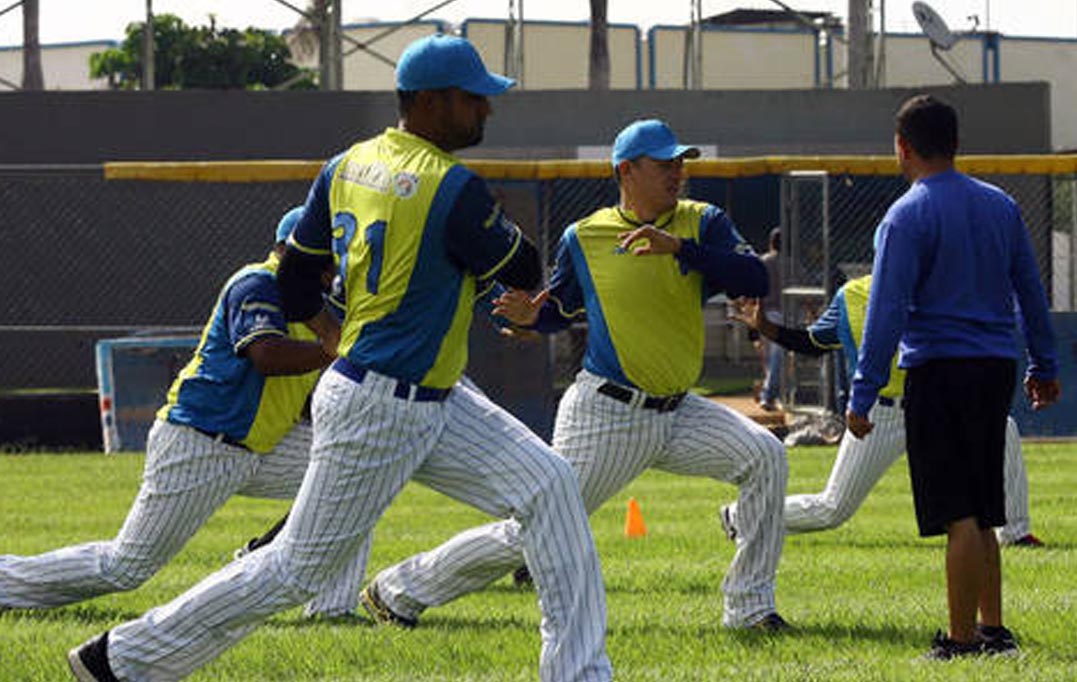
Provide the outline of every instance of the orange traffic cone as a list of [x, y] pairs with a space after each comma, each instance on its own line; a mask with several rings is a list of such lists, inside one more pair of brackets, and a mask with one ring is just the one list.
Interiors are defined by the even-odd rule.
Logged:
[[628, 500], [624, 529], [624, 535], [630, 538], [646, 536], [647, 531], [641, 511], [636, 499], [633, 497]]

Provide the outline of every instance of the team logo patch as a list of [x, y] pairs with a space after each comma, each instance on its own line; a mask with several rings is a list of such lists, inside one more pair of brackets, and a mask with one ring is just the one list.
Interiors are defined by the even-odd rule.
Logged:
[[407, 199], [415, 195], [418, 189], [419, 179], [417, 175], [411, 173], [399, 172], [394, 176], [393, 183], [393, 187], [396, 195], [400, 198]]
[[254, 320], [251, 329], [252, 332], [265, 330], [274, 328], [268, 315], [262, 313], [258, 313], [254, 316]]

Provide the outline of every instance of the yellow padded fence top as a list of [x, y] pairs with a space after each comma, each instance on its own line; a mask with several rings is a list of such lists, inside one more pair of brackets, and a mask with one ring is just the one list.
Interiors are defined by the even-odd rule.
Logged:
[[[323, 165], [323, 161], [297, 161], [265, 160], [257, 161], [168, 162], [110, 162], [103, 165], [105, 179], [177, 182], [276, 182], [312, 180]], [[768, 156], [739, 158], [691, 160], [686, 163], [688, 176], [730, 178], [780, 174], [797, 171], [822, 171], [832, 175], [897, 175], [900, 169], [892, 156]], [[605, 178], [613, 176], [610, 165], [602, 161], [556, 160], [465, 160], [466, 165], [489, 180], [533, 180]], [[969, 155], [958, 157], [956, 164], [959, 170], [973, 174], [1077, 174], [1077, 155], [1009, 155], [1003, 156]]]

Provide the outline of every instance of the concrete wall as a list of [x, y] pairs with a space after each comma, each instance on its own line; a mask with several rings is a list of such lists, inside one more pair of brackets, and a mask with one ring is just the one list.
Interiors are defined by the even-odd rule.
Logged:
[[1027, 80], [1041, 80], [1052, 83], [1051, 97], [1052, 145], [1055, 150], [1077, 150], [1077, 41], [1006, 38], [1000, 42], [999, 77], [1004, 82]]
[[[186, 92], [0, 93], [0, 164], [64, 164], [135, 160], [325, 159], [359, 137], [373, 135], [397, 120], [395, 96], [386, 92]], [[876, 91], [802, 90], [758, 91], [612, 91], [602, 94], [576, 91], [515, 91], [494, 100], [495, 115], [488, 121], [485, 144], [464, 153], [471, 157], [572, 158], [581, 146], [609, 145], [618, 130], [634, 118], [656, 116], [667, 119], [686, 141], [716, 146], [720, 156], [775, 154], [892, 154], [892, 117], [898, 105], [914, 90], [889, 89]], [[1044, 153], [1050, 151], [1049, 98], [1046, 83], [939, 87], [930, 90], [956, 104], [962, 121], [962, 151], [966, 153]]]
[[[886, 57], [885, 84], [890, 87], [906, 87], [918, 85], [946, 85], [953, 82], [953, 77], [931, 53], [929, 41], [922, 35], [889, 34], [886, 40]], [[985, 47], [983, 41], [974, 38], [960, 41], [949, 50], [939, 53], [964, 78], [969, 82], [981, 83], [985, 81], [984, 60]]]
[[[526, 21], [523, 26], [524, 66], [523, 88], [527, 89], [546, 90], [555, 89], [585, 89], [588, 85], [588, 70], [590, 47], [590, 27], [588, 23], [576, 22]], [[641, 62], [639, 29], [635, 25], [611, 24], [608, 31], [608, 41], [610, 64], [610, 87], [614, 89], [638, 89], [644, 87]], [[505, 54], [507, 21], [487, 19], [469, 19], [461, 26], [461, 33], [475, 44], [488, 68], [502, 72], [509, 72]]]
[[[797, 29], [766, 29], [731, 27], [707, 27], [703, 33], [703, 86], [707, 89], [745, 89], [762, 90], [823, 87], [845, 88], [846, 48], [836, 41], [829, 44], [811, 32]], [[1045, 81], [1051, 84], [1052, 150], [1076, 150], [1077, 141], [1077, 40], [1019, 37], [978, 33], [965, 35], [951, 50], [941, 53], [969, 83]], [[684, 80], [686, 26], [658, 26], [649, 30], [645, 40], [635, 25], [615, 24], [610, 26], [611, 84], [614, 89], [682, 89]], [[524, 22], [524, 86], [528, 89], [578, 89], [586, 87], [590, 28], [583, 22]], [[351, 91], [392, 91], [394, 82], [392, 65], [410, 40], [433, 33], [450, 31], [450, 25], [431, 19], [401, 29], [393, 22], [345, 25], [343, 89]], [[883, 81], [887, 87], [920, 87], [951, 84], [953, 77], [931, 54], [927, 39], [919, 34], [889, 33], [886, 37], [886, 67]], [[106, 81], [89, 79], [88, 55], [115, 45], [112, 41], [43, 45], [43, 67], [48, 90], [98, 90], [107, 87]], [[474, 40], [490, 68], [505, 71], [504, 20], [470, 18], [463, 23], [460, 30]], [[0, 47], [0, 78], [18, 84], [22, 78], [21, 46]], [[352, 40], [365, 43], [382, 34], [388, 34], [371, 45], [384, 59], [356, 49]], [[316, 69], [317, 52], [296, 55], [297, 64]]]
[[[115, 41], [91, 41], [43, 46], [42, 53], [42, 69], [46, 88], [50, 90], [102, 90], [108, 88], [107, 79], [92, 79], [89, 74], [89, 60], [91, 54], [104, 51], [116, 46]], [[21, 86], [23, 71], [23, 53], [21, 46], [0, 48], [0, 77]]]
[[[709, 29], [702, 31], [702, 86], [707, 89], [773, 89], [814, 87], [823, 73], [817, 69], [826, 66], [817, 59], [817, 38], [813, 32], [795, 30]], [[662, 89], [680, 89], [684, 86], [685, 45], [687, 30], [683, 27], [654, 27], [648, 33], [648, 58], [652, 76], [647, 87]]]

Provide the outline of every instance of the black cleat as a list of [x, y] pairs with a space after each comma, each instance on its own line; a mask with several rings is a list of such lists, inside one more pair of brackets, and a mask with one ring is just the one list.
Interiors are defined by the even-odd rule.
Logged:
[[418, 623], [417, 619], [400, 615], [391, 610], [380, 598], [375, 583], [372, 582], [360, 592], [360, 603], [371, 618], [379, 625], [392, 625], [408, 629], [414, 629]]
[[728, 504], [721, 507], [719, 512], [719, 516], [723, 532], [730, 541], [735, 541], [737, 537], [737, 531], [732, 519], [731, 510], [731, 505]]
[[931, 649], [922, 658], [933, 661], [947, 661], [961, 657], [982, 655], [984, 651], [984, 645], [979, 639], [970, 643], [962, 643], [951, 639], [941, 631], [937, 631], [933, 639]]
[[89, 640], [81, 645], [69, 651], [67, 656], [69, 665], [74, 677], [80, 682], [119, 682], [109, 666], [107, 651], [108, 631]]
[[990, 655], [1014, 656], [1019, 655], [1020, 649], [1012, 632], [1004, 626], [991, 626], [977, 625], [977, 634], [984, 653]]
[[525, 564], [514, 571], [512, 577], [514, 587], [518, 589], [534, 589], [534, 582], [527, 566]]
[[776, 612], [771, 612], [758, 621], [749, 626], [749, 629], [763, 632], [773, 634], [788, 632], [793, 629], [791, 625]]

